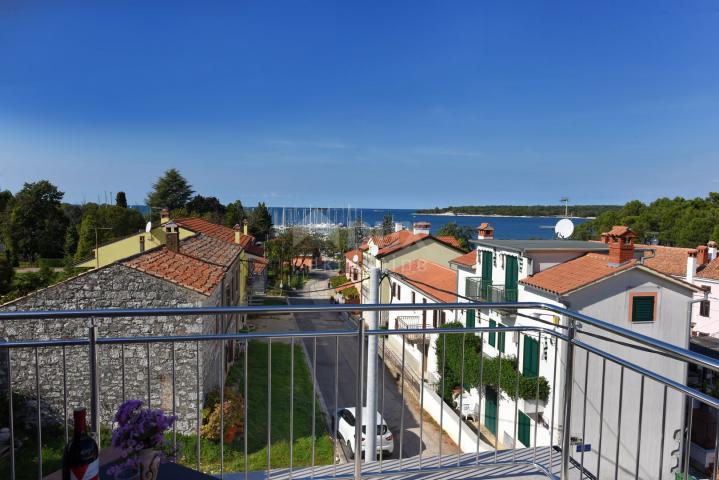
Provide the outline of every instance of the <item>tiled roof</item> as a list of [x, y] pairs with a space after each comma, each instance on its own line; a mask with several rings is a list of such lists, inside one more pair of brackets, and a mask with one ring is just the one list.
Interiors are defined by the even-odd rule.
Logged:
[[465, 254], [454, 258], [449, 262], [472, 267], [476, 265], [477, 257], [477, 250], [473, 250]]
[[[672, 247], [653, 245], [642, 245], [638, 244], [634, 247], [642, 249], [650, 249], [655, 250], [656, 257], [650, 258], [644, 259], [644, 265], [669, 275], [685, 277], [687, 269], [687, 259], [688, 253], [695, 249], [678, 247]], [[651, 252], [646, 251], [644, 255], [647, 257], [651, 257]]]
[[704, 268], [697, 273], [697, 277], [702, 278], [717, 280], [719, 280], [719, 256], [712, 261], [704, 266]]
[[631, 234], [629, 235], [635, 237], [637, 236], [632, 232], [630, 228], [626, 226], [613, 226], [611, 230], [606, 233], [610, 236], [615, 236], [619, 237], [623, 236], [627, 234]]
[[[417, 259], [391, 270], [404, 276], [403, 281], [411, 285], [420, 291], [441, 302], [451, 303], [456, 301], [456, 287], [457, 272], [449, 268], [428, 260], [422, 259]], [[455, 292], [455, 293], [448, 293], [444, 291]]]
[[173, 221], [181, 227], [182, 227], [198, 233], [203, 233], [226, 241], [227, 242], [234, 243], [235, 235], [235, 231], [231, 228], [222, 225], [216, 224], [200, 218], [186, 218], [182, 219], [178, 219]]
[[485, 222], [483, 222], [476, 228], [479, 230], [494, 230], [494, 229], [489, 223]]
[[636, 260], [631, 260], [619, 266], [611, 266], [607, 255], [594, 253], [590, 253], [547, 269], [520, 281], [520, 283], [561, 295], [566, 294], [604, 278], [636, 266]]
[[436, 236], [435, 238], [440, 241], [444, 243], [448, 244], [456, 248], [461, 248], [461, 245], [458, 239], [452, 236]]
[[209, 296], [221, 281], [224, 275], [223, 268], [189, 256], [173, 252], [163, 247], [142, 254], [121, 263], [126, 266]]
[[[459, 244], [454, 244], [446, 239], [442, 240], [425, 233], [415, 234], [408, 230], [402, 230], [382, 236], [375, 236], [371, 238], [372, 242], [379, 248], [377, 256], [380, 257], [389, 254], [416, 243], [427, 238], [431, 238], [435, 239], [460, 250]], [[368, 248], [368, 244], [364, 243], [359, 248], [364, 251]], [[454, 237], [449, 237], [456, 241]]]
[[263, 273], [266, 269], [268, 265], [269, 261], [267, 259], [263, 258], [252, 259], [252, 266], [253, 270], [252, 273], [256, 275]]
[[356, 254], [359, 260], [355, 263], [362, 264], [362, 252], [360, 248], [356, 248], [358, 249], [351, 250], [345, 253], [345, 256], [347, 260], [354, 262], [353, 258]]
[[214, 237], [203, 234], [198, 235], [182, 240], [180, 244], [180, 253], [194, 257], [204, 261], [226, 267], [230, 267], [242, 250], [241, 246], [233, 243], [229, 243]]
[[[225, 241], [229, 243], [235, 243], [235, 229], [210, 222], [201, 218], [185, 218], [183, 219], [174, 220], [179, 226], [192, 231], [205, 234]], [[254, 243], [256, 240], [254, 236], [241, 234], [240, 244], [247, 253], [260, 257], [264, 256], [264, 249]]]

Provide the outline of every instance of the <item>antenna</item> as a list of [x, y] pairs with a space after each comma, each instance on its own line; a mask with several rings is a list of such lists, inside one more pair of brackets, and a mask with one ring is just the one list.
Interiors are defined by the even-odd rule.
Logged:
[[556, 236], [561, 239], [565, 239], [569, 238], [572, 234], [574, 230], [574, 225], [572, 221], [567, 218], [563, 218], [558, 221], [554, 228]]
[[568, 217], [568, 208], [569, 198], [565, 196], [562, 196], [560, 200], [561, 203], [564, 203], [565, 207], [565, 217]]

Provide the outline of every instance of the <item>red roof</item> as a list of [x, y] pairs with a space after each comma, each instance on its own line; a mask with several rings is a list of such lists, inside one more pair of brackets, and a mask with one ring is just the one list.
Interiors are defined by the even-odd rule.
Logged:
[[146, 252], [122, 263], [126, 266], [209, 296], [225, 275], [223, 268], [189, 256], [173, 252], [164, 247]]
[[453, 259], [449, 262], [472, 267], [476, 265], [477, 259], [477, 250], [473, 250], [465, 254], [460, 256]]
[[346, 259], [352, 262], [354, 262], [353, 258], [354, 258], [355, 254], [358, 258], [358, 259], [356, 263], [360, 265], [362, 264], [362, 252], [360, 248], [356, 248], [358, 249], [351, 250], [345, 253], [345, 255]]
[[697, 277], [702, 278], [717, 280], [719, 280], [719, 257], [717, 257], [697, 273]]
[[[235, 243], [235, 229], [210, 222], [201, 218], [186, 218], [173, 221], [179, 226], [197, 233], [202, 233], [225, 241], [229, 243]], [[260, 257], [264, 256], [264, 250], [262, 247], [255, 245], [255, 238], [250, 235], [246, 235], [242, 234], [240, 238], [240, 244], [247, 253]]]
[[[461, 250], [458, 244], [456, 245], [447, 240], [441, 240], [425, 233], [415, 234], [408, 230], [402, 230], [383, 236], [376, 236], [371, 238], [372, 242], [379, 248], [377, 256], [380, 257], [394, 252], [428, 238], [436, 239], [459, 250]], [[363, 243], [360, 249], [365, 251], [368, 247], [368, 243]], [[449, 237], [456, 241], [454, 237]]]
[[607, 254], [589, 253], [576, 259], [568, 261], [547, 269], [520, 281], [520, 283], [558, 294], [563, 295], [632, 267], [636, 265], [636, 260], [631, 260], [618, 266], [611, 266]]
[[428, 260], [422, 259], [416, 259], [392, 270], [392, 271], [403, 275], [402, 281], [413, 286], [418, 290], [439, 301], [439, 302], [452, 303], [456, 301], [456, 292], [457, 272], [449, 268]]
[[635, 248], [654, 249], [656, 257], [651, 258], [651, 252], [646, 252], [643, 254], [647, 257], [644, 261], [644, 265], [669, 275], [685, 277], [687, 269], [687, 257], [689, 252], [695, 250], [690, 248], [674, 247], [651, 245], [642, 245], [636, 244]]
[[263, 258], [257, 258], [252, 260], [251, 259], [253, 269], [252, 273], [256, 275], [262, 274], [266, 269], [268, 265], [269, 261], [267, 259]]
[[234, 262], [242, 250], [241, 246], [233, 243], [229, 243], [213, 237], [204, 234], [200, 234], [195, 236], [182, 240], [180, 244], [180, 253], [197, 258], [197, 259], [225, 267], [230, 267]]
[[453, 236], [437, 236], [436, 239], [440, 241], [456, 248], [461, 248], [461, 245], [459, 240]]

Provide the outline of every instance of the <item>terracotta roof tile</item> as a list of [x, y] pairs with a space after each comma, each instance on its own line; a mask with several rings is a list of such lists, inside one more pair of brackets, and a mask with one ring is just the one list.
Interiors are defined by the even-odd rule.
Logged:
[[458, 239], [453, 236], [436, 236], [435, 238], [440, 241], [444, 243], [448, 244], [456, 248], [461, 248], [461, 245]]
[[251, 260], [252, 264], [253, 274], [258, 275], [262, 273], [266, 270], [267, 267], [269, 262], [267, 259], [263, 258], [257, 258]]
[[180, 244], [180, 253], [194, 257], [204, 261], [226, 267], [230, 267], [234, 262], [242, 250], [241, 246], [234, 243], [229, 243], [213, 237], [203, 234], [202, 234], [182, 240]]
[[454, 258], [449, 262], [472, 267], [476, 265], [477, 259], [477, 250], [473, 250], [465, 254]]
[[[636, 244], [635, 248], [654, 249], [656, 256], [652, 258], [645, 258], [644, 265], [669, 275], [679, 276], [683, 277], [686, 276], [687, 262], [688, 253], [694, 249], [688, 248], [651, 245], [644, 245]], [[650, 257], [652, 252], [645, 252], [645, 257]]]
[[209, 296], [221, 281], [224, 275], [224, 268], [189, 256], [173, 252], [163, 247], [148, 252], [121, 263], [126, 266]]
[[714, 260], [707, 264], [697, 273], [697, 277], [702, 278], [717, 280], [719, 280], [719, 257], [714, 259]]
[[[202, 233], [225, 241], [229, 243], [235, 244], [235, 229], [210, 222], [201, 218], [186, 218], [174, 220], [179, 226], [197, 233]], [[264, 256], [264, 249], [254, 243], [256, 240], [254, 236], [241, 234], [240, 244], [247, 253], [260, 257]]]
[[[391, 270], [404, 276], [403, 281], [411, 285], [424, 293], [441, 302], [451, 303], [456, 301], [456, 288], [457, 272], [449, 268], [428, 260], [422, 259], [417, 259]], [[455, 292], [455, 293], [448, 293], [444, 291]]]
[[562, 295], [573, 291], [621, 271], [631, 268], [636, 265], [636, 260], [631, 260], [619, 266], [611, 266], [608, 255], [593, 253], [589, 253], [576, 259], [568, 261], [547, 269], [520, 281], [520, 283]]
[[358, 258], [357, 264], [361, 265], [362, 263], [362, 252], [360, 248], [356, 248], [358, 249], [351, 250], [345, 253], [345, 256], [347, 260], [354, 262], [353, 258], [356, 254]]

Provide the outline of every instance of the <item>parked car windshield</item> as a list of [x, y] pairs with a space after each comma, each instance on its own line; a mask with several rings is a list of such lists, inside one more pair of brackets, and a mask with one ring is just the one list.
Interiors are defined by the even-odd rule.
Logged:
[[[385, 425], [377, 425], [377, 435], [384, 435], [387, 431], [387, 426]], [[366, 424], [365, 426], [364, 424], [362, 429], [363, 433], [366, 433]]]

